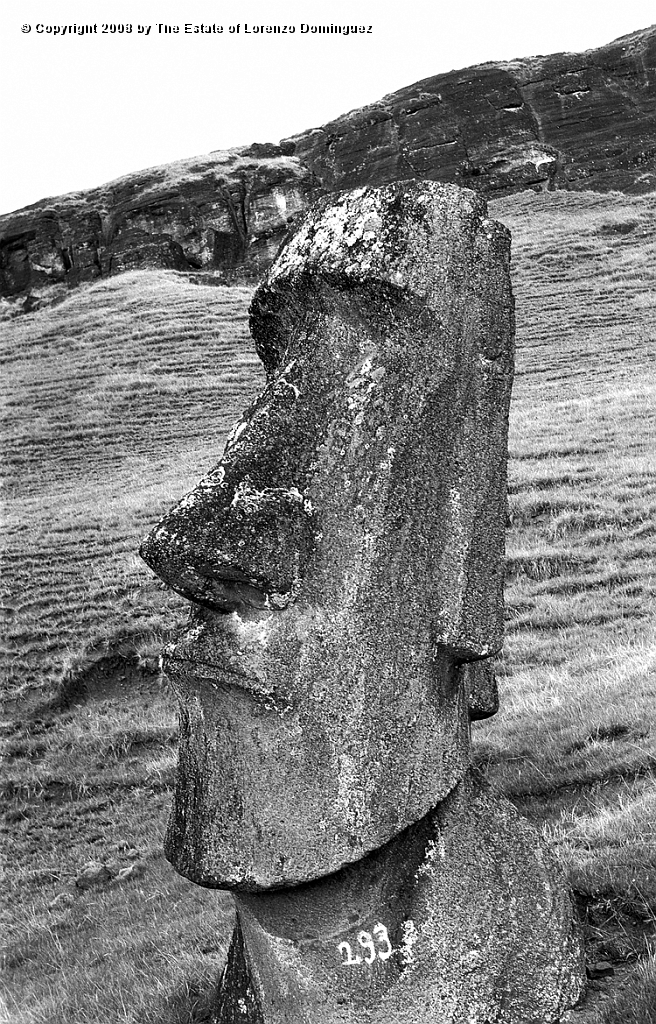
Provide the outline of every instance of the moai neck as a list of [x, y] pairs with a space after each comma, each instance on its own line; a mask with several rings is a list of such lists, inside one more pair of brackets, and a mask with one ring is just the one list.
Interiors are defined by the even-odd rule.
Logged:
[[[297, 888], [266, 894], [239, 895], [236, 899], [239, 917], [261, 1005], [266, 1008], [262, 1021], [341, 1021], [346, 1010], [371, 1010], [398, 981], [408, 949], [407, 930], [419, 873], [436, 829], [432, 814], [368, 857], [328, 877]], [[291, 1002], [282, 995], [286, 992], [293, 993]]]
[[[231, 950], [231, 962], [222, 979], [215, 1010], [215, 1024], [345, 1024], [354, 1020], [382, 1024], [484, 1024], [500, 1021], [516, 1024], [550, 1024], [580, 993], [580, 950], [568, 898], [554, 860], [535, 833], [507, 804], [492, 800], [469, 775], [437, 809], [371, 856], [326, 878], [293, 889], [236, 897], [238, 920]], [[527, 950], [539, 973], [527, 965]]]

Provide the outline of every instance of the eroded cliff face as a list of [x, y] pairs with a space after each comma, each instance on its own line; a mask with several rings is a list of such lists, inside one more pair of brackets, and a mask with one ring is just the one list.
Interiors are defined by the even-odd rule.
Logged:
[[254, 145], [248, 148], [219, 152], [130, 175], [96, 189], [50, 199], [0, 218], [0, 294], [8, 297], [62, 281], [72, 285], [140, 267], [222, 271], [225, 279], [259, 277], [270, 263], [289, 224], [306, 206], [308, 194], [318, 186], [313, 176], [288, 150], [275, 145]]
[[0, 219], [0, 296], [21, 295], [55, 283], [73, 284], [141, 266], [210, 271], [223, 280], [256, 278], [268, 267], [289, 226], [315, 195], [335, 190], [416, 177], [454, 183], [488, 193], [509, 193], [527, 188], [643, 192], [656, 189], [656, 26], [582, 54], [563, 54], [482, 65], [425, 79], [326, 125], [280, 142], [214, 153], [127, 176], [100, 188], [46, 200]]
[[528, 188], [613, 190], [644, 193], [656, 188], [656, 26], [584, 54], [564, 54], [483, 65], [426, 79], [313, 131], [286, 140], [298, 158], [318, 176], [326, 188], [347, 188], [414, 177], [453, 182], [483, 192], [510, 192]]

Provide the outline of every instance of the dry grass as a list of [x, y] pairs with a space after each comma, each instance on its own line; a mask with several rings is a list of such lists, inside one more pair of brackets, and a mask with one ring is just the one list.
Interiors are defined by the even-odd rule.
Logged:
[[248, 290], [196, 286], [170, 272], [135, 272], [75, 291], [63, 303], [3, 325], [2, 359], [6, 407], [4, 489], [6, 503], [2, 606], [5, 623], [3, 656], [8, 673], [6, 686], [14, 692], [59, 676], [95, 651], [127, 645], [139, 650], [157, 630], [166, 632], [182, 604], [161, 592], [135, 554], [139, 539], [180, 492], [193, 484], [202, 469], [218, 459], [227, 430], [261, 380], [260, 365], [252, 349], [247, 328]]
[[603, 1013], [599, 1024], [656, 1024], [656, 958], [652, 955], [649, 959], [639, 965], [636, 970], [634, 975], [624, 991], [615, 994]]
[[[203, 1022], [230, 926], [229, 901], [186, 884], [162, 860], [161, 843], [174, 759], [175, 713], [169, 694], [149, 677], [161, 639], [182, 616], [182, 603], [160, 588], [135, 556], [140, 535], [218, 456], [226, 429], [262, 381], [246, 332], [247, 290], [199, 287], [173, 272], [133, 273], [79, 290], [59, 304], [5, 325], [4, 374], [8, 394], [5, 556], [7, 684], [5, 803], [7, 807], [6, 1019], [13, 1024]], [[639, 963], [627, 990], [606, 1006], [604, 1024], [652, 1024], [655, 968], [647, 954], [656, 915], [654, 642], [656, 331], [656, 197], [550, 193], [512, 197], [493, 204], [493, 213], [512, 227], [518, 322], [517, 378], [512, 409], [506, 646], [499, 668], [503, 709], [495, 719], [475, 726], [476, 755], [494, 780], [554, 841], [584, 909], [592, 957]], [[91, 859], [143, 865], [137, 878], [82, 892], [72, 884], [81, 864]], [[65, 709], [47, 703], [62, 677], [69, 695], [91, 696]]]
[[656, 630], [653, 613], [656, 588], [656, 316], [656, 197], [551, 194], [500, 201], [495, 210], [513, 229], [518, 335], [518, 369], [511, 410], [506, 644], [499, 666], [502, 713], [476, 729], [479, 756], [497, 785], [555, 841], [575, 889], [588, 909], [593, 943], [599, 954], [627, 960], [646, 950], [656, 922], [656, 808], [653, 785], [656, 764]]

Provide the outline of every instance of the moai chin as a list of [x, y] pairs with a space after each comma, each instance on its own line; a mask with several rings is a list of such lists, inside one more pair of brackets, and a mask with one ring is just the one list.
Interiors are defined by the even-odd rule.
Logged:
[[501, 648], [508, 408], [513, 370], [513, 306], [509, 275], [510, 233], [486, 216], [486, 202], [467, 190], [428, 182], [402, 182], [326, 198], [314, 208], [282, 249], [251, 303], [251, 331], [268, 375], [265, 389], [235, 426], [221, 460], [145, 539], [141, 553], [159, 576], [193, 603], [189, 627], [165, 652], [165, 668], [180, 697], [180, 753], [174, 805], [165, 848], [176, 870], [200, 885], [233, 890], [239, 916], [217, 1003], [217, 1022], [336, 1024], [356, 1019], [387, 1024], [547, 1024], [556, 1020], [581, 990], [580, 953], [570, 903], [556, 866], [537, 834], [505, 804], [490, 798], [469, 771], [470, 720], [497, 710], [487, 659]]

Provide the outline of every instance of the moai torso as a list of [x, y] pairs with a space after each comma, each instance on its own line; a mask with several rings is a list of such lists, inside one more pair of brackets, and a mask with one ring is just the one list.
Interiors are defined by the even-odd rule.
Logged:
[[[189, 627], [165, 653], [165, 667], [181, 698], [180, 764], [166, 852], [176, 869], [199, 885], [233, 890], [240, 918], [217, 1006], [217, 1020], [331, 1024], [349, 1020], [485, 1024], [554, 1021], [579, 988], [577, 946], [571, 934], [571, 912], [556, 870], [533, 832], [473, 786], [469, 771], [469, 720], [496, 711], [496, 694], [486, 662], [501, 646], [508, 408], [513, 368], [513, 318], [507, 230], [487, 218], [484, 200], [452, 186], [405, 182], [333, 196], [316, 206], [281, 252], [251, 302], [251, 331], [267, 372], [267, 386], [234, 429], [220, 463], [159, 523], [143, 544], [144, 558], [167, 583], [194, 603]], [[512, 964], [532, 939], [536, 973], [548, 972], [548, 984], [520, 983]], [[537, 884], [544, 896], [537, 929], [527, 921]]]

